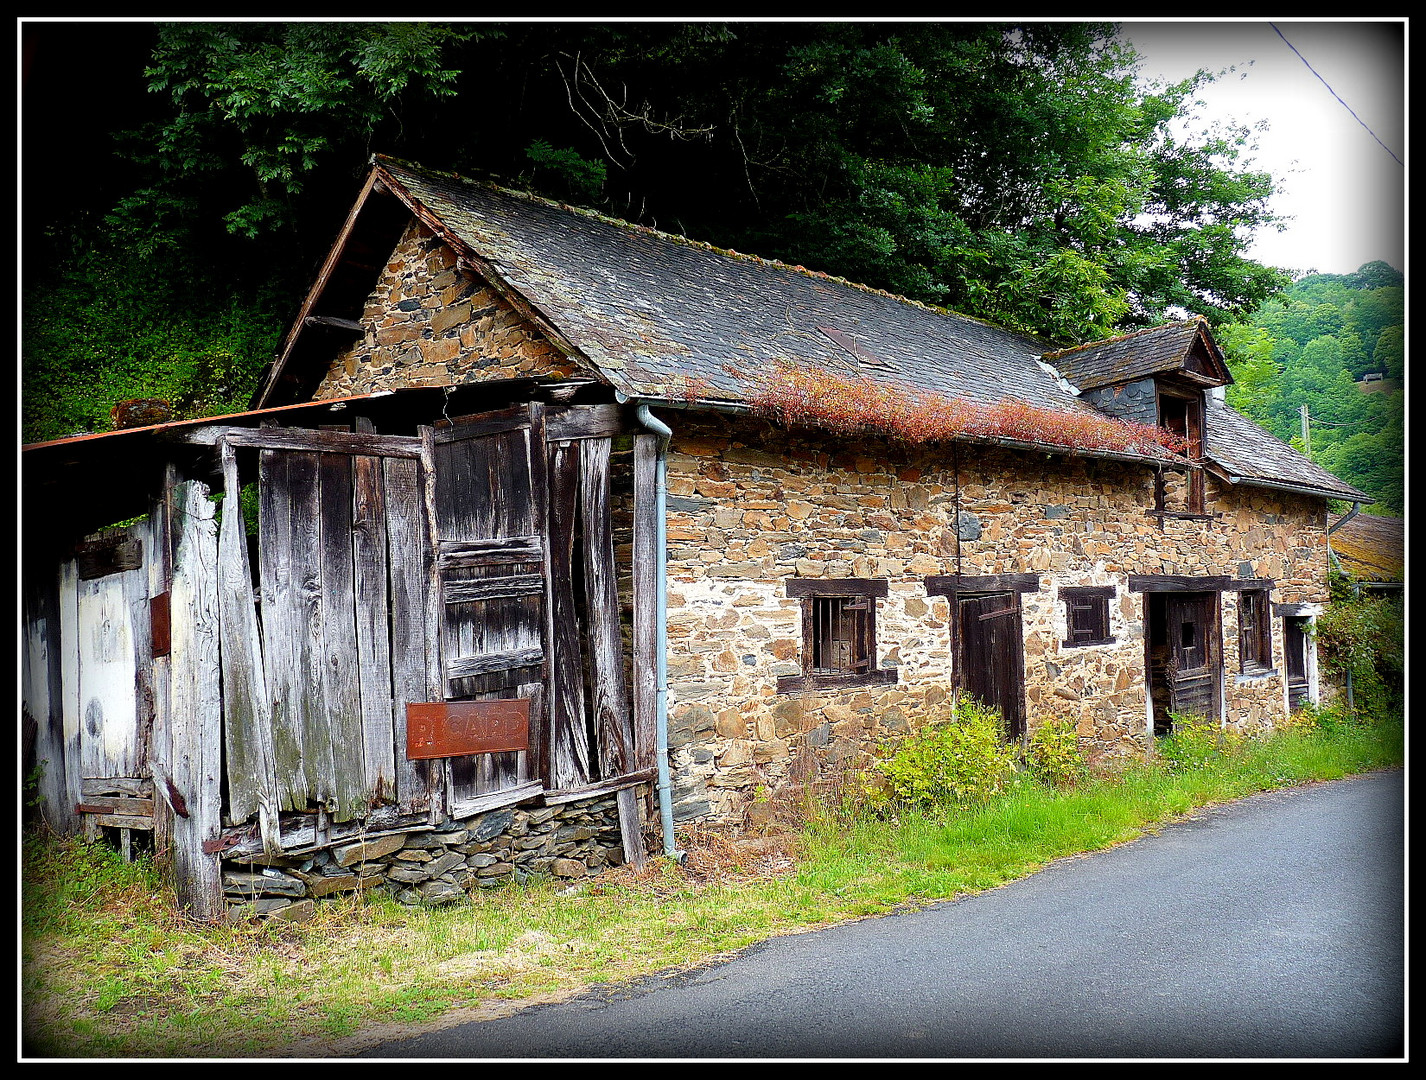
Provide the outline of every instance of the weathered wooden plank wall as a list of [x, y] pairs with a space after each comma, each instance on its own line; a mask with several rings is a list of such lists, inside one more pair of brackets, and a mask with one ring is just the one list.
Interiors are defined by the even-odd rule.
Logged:
[[580, 497], [583, 537], [582, 545], [593, 737], [597, 760], [598, 778], [611, 778], [627, 773], [631, 762], [629, 701], [626, 687], [609, 495], [611, 440], [606, 437], [580, 440]]
[[41, 817], [55, 831], [69, 832], [78, 824], [67, 776], [77, 768], [77, 760], [66, 760], [65, 749], [60, 634], [60, 584], [58, 567], [52, 564], [44, 568], [30, 567], [22, 586], [22, 723], [29, 726], [21, 734], [30, 751], [29, 760], [37, 770], [33, 792], [26, 790], [25, 798], [38, 797]]
[[173, 574], [171, 621], [172, 669], [166, 767], [168, 802], [173, 814], [171, 834], [173, 878], [180, 902], [199, 919], [215, 919], [224, 912], [219, 859], [203, 847], [217, 842], [220, 830], [222, 719], [219, 656], [217, 548], [213, 506], [204, 485], [193, 480], [179, 486], [175, 497], [178, 528]]
[[[541, 530], [543, 456], [534, 433], [537, 416], [524, 407], [444, 423], [434, 433], [442, 669], [441, 697], [452, 700], [484, 700], [514, 697], [530, 701], [533, 731], [539, 729], [544, 707], [545, 649], [543, 560], [545, 551]], [[529, 751], [452, 758], [448, 763], [448, 801], [454, 809], [498, 792], [518, 790], [528, 780]]]
[[279, 805], [272, 737], [271, 713], [248, 555], [235, 450], [224, 442], [220, 448], [224, 483], [224, 510], [220, 527], [218, 552], [220, 643], [228, 792], [227, 821], [241, 823], [257, 813], [267, 852], [279, 851]]
[[581, 644], [579, 602], [573, 570], [582, 563], [578, 550], [579, 524], [580, 457], [577, 442], [563, 441], [549, 444], [549, 504], [550, 646], [551, 650], [549, 783], [555, 789], [574, 788], [587, 783], [592, 776], [594, 762], [586, 714], [584, 660]]
[[[353, 516], [351, 528], [355, 574], [356, 662], [359, 677], [361, 731], [360, 740], [364, 755], [364, 790], [377, 803], [395, 801], [396, 791], [391, 645], [391, 608], [388, 596], [389, 565], [387, 546], [386, 504], [381, 458], [362, 455], [353, 459]], [[370, 421], [358, 421], [359, 429], [370, 432]]]

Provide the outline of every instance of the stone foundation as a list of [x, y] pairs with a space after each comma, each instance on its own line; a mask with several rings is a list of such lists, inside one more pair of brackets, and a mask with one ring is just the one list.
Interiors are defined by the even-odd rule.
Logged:
[[436, 828], [392, 833], [271, 859], [223, 861], [223, 887], [232, 918], [262, 915], [297, 918], [307, 914], [314, 899], [338, 893], [380, 889], [404, 905], [441, 906], [466, 902], [473, 891], [543, 877], [580, 881], [624, 862], [615, 797], [611, 796], [546, 807], [510, 807], [444, 823]]

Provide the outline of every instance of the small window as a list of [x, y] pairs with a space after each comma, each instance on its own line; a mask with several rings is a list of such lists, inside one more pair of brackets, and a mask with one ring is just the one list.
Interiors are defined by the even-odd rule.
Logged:
[[1245, 590], [1239, 593], [1239, 628], [1241, 668], [1244, 672], [1269, 670], [1272, 666], [1271, 624], [1269, 614], [1269, 593], [1265, 590]]
[[1109, 603], [1116, 591], [1113, 585], [1060, 588], [1060, 598], [1066, 603], [1067, 628], [1066, 647], [1113, 643], [1115, 639], [1110, 635], [1109, 618]]
[[888, 595], [885, 580], [857, 579], [794, 579], [787, 582], [788, 595], [802, 598], [803, 647], [801, 675], [778, 677], [779, 693], [896, 682], [898, 670], [877, 668], [876, 599]]

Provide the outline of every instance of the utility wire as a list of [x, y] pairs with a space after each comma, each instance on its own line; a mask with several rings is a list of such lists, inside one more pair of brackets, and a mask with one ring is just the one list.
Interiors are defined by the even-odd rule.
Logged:
[[1312, 73], [1328, 90], [1372, 137], [1388, 153], [1400, 164], [1405, 165], [1395, 152], [1391, 150], [1333, 89], [1292, 44], [1275, 24], [1269, 23], [1277, 34], [1298, 57]]

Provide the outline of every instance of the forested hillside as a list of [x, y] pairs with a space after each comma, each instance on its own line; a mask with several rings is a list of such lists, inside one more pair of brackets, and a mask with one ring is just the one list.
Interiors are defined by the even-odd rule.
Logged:
[[1235, 382], [1227, 391], [1229, 403], [1346, 481], [1376, 497], [1371, 513], [1399, 516], [1404, 510], [1404, 469], [1405, 315], [1403, 274], [1383, 262], [1364, 264], [1354, 275], [1309, 275], [1258, 306], [1246, 320], [1219, 326], [1216, 336], [1228, 355]]

